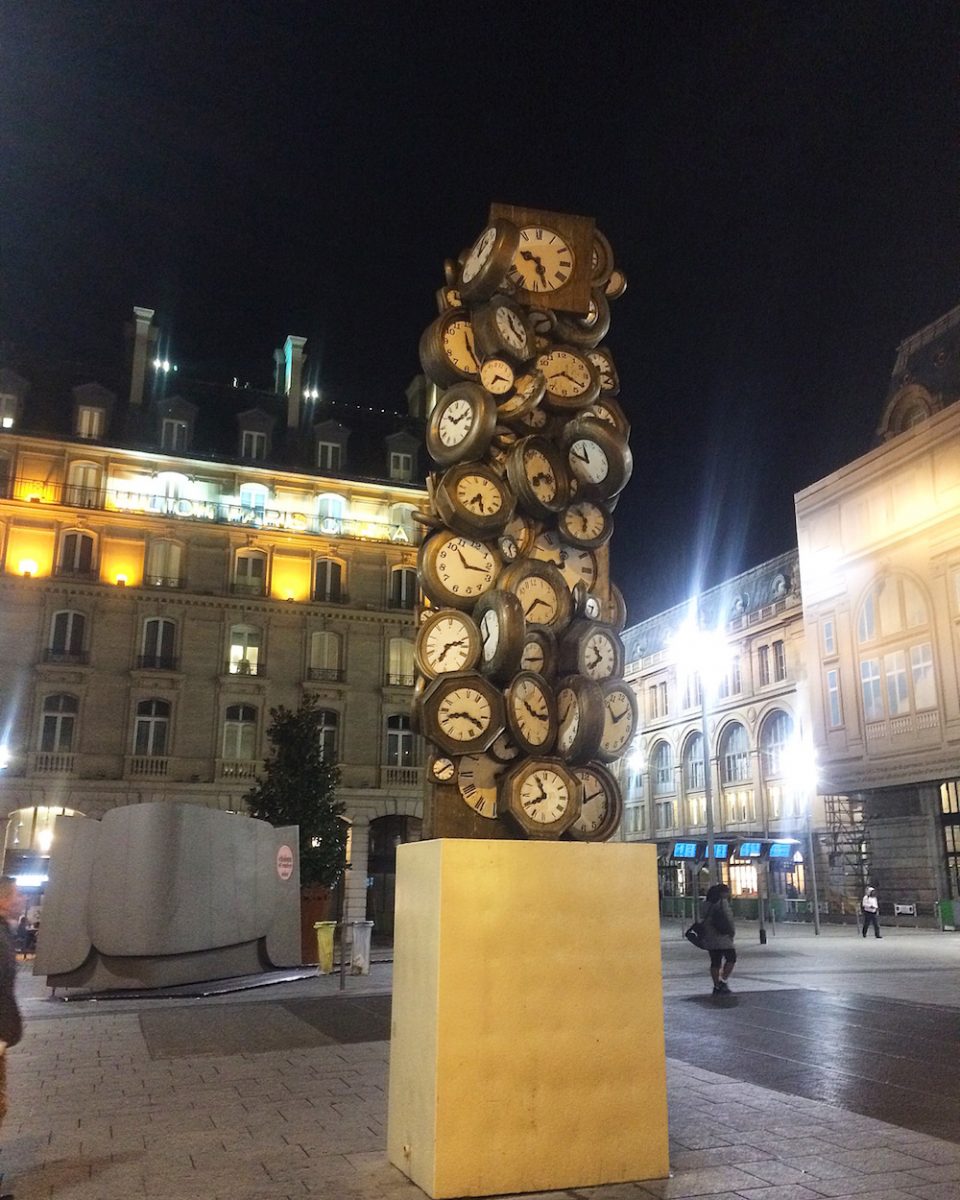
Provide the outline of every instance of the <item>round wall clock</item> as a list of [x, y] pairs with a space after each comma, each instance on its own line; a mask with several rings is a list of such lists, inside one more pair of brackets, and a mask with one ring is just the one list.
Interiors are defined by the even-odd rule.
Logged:
[[591, 550], [563, 543], [555, 531], [549, 530], [537, 535], [529, 556], [535, 559], [551, 563], [558, 568], [571, 589], [578, 583], [583, 581], [591, 590], [597, 581], [597, 558]]
[[503, 480], [492, 468], [477, 462], [453, 465], [443, 475], [434, 488], [434, 500], [438, 513], [446, 525], [456, 532], [483, 540], [498, 537], [512, 517], [516, 500]]
[[493, 436], [496, 426], [496, 403], [493, 397], [478, 384], [458, 384], [449, 388], [436, 404], [430, 416], [426, 433], [427, 448], [434, 461], [445, 466], [457, 462], [482, 458]]
[[521, 658], [521, 669], [539, 674], [549, 682], [553, 680], [557, 672], [557, 653], [556, 640], [552, 632], [546, 628], [527, 628]]
[[618, 827], [622, 818], [623, 806], [621, 790], [614, 776], [598, 763], [592, 762], [575, 768], [573, 772], [583, 786], [583, 797], [580, 815], [567, 832], [568, 837], [581, 841], [607, 841]]
[[465, 613], [450, 608], [432, 610], [419, 628], [414, 652], [416, 665], [421, 674], [430, 680], [444, 673], [472, 670], [479, 660], [481, 644], [479, 632], [472, 618]]
[[525, 620], [521, 603], [516, 595], [504, 590], [499, 589], [488, 593], [479, 600], [473, 610], [473, 617], [480, 634], [481, 648], [479, 666], [483, 674], [497, 682], [505, 682], [518, 670], [524, 644]]
[[550, 753], [556, 737], [557, 727], [556, 707], [552, 689], [542, 676], [530, 671], [519, 671], [505, 689], [505, 703], [507, 723], [514, 740], [526, 754], [531, 755]]
[[598, 346], [587, 351], [587, 357], [597, 369], [600, 383], [601, 395], [606, 396], [615, 396], [619, 394], [620, 388], [619, 377], [612, 354], [606, 346]]
[[522, 753], [520, 748], [514, 740], [509, 730], [505, 729], [491, 744], [487, 752], [489, 756], [498, 762], [507, 765], [516, 761]]
[[534, 355], [533, 336], [523, 311], [514, 301], [502, 296], [495, 296], [485, 305], [472, 311], [471, 315], [475, 344], [481, 356], [502, 355], [520, 365]]
[[505, 764], [494, 759], [487, 754], [468, 754], [459, 758], [457, 768], [457, 786], [461, 798], [481, 817], [492, 819], [498, 815], [498, 782], [506, 768]]
[[611, 272], [606, 284], [604, 286], [605, 295], [610, 299], [618, 299], [625, 293], [627, 286], [627, 278], [623, 271], [618, 268], [614, 267]]
[[590, 415], [606, 423], [617, 431], [625, 441], [629, 441], [631, 426], [621, 405], [613, 396], [602, 393], [596, 402], [583, 412]]
[[517, 247], [509, 274], [519, 289], [533, 294], [554, 292], [564, 287], [569, 281], [576, 267], [576, 258], [572, 244], [557, 231], [545, 225], [520, 227]]
[[462, 672], [439, 676], [428, 684], [424, 692], [422, 707], [422, 724], [424, 736], [449, 755], [483, 752], [503, 730], [505, 722], [502, 693], [490, 682], [475, 672]]
[[501, 782], [501, 808], [511, 816], [528, 836], [536, 837], [557, 838], [579, 817], [582, 801], [582, 785], [576, 777], [558, 758], [537, 757], [526, 759], [505, 773]]
[[457, 768], [453, 759], [444, 755], [432, 754], [428, 760], [427, 775], [431, 781], [439, 783], [451, 783], [455, 781]]
[[613, 519], [607, 510], [598, 502], [578, 498], [558, 515], [558, 532], [562, 540], [571, 545], [585, 549], [596, 549], [604, 545], [609, 541], [613, 531]]
[[464, 259], [459, 276], [459, 290], [464, 300], [473, 303], [482, 302], [494, 294], [506, 276], [511, 266], [519, 239], [519, 231], [513, 223], [503, 218], [496, 218], [482, 232]]
[[621, 639], [611, 627], [596, 621], [577, 619], [562, 636], [559, 645], [559, 657], [560, 670], [585, 676], [598, 681], [622, 675], [624, 660], [624, 649]]
[[432, 534], [420, 547], [418, 567], [422, 589], [432, 603], [438, 607], [448, 606], [465, 610], [471, 609], [478, 598], [495, 586], [501, 563], [499, 553], [488, 544], [442, 529]]
[[629, 685], [620, 679], [608, 679], [601, 684], [604, 708], [604, 727], [597, 756], [604, 761], [614, 761], [622, 756], [630, 743], [638, 727], [638, 707], [635, 693]]
[[566, 423], [560, 440], [567, 453], [567, 464], [571, 474], [578, 482], [577, 499], [607, 500], [621, 492], [632, 474], [632, 455], [624, 439], [605, 422], [587, 414], [583, 414]]
[[573, 674], [561, 680], [557, 688], [558, 731], [556, 745], [558, 753], [569, 763], [585, 763], [596, 756], [603, 730], [604, 711], [600, 686], [594, 680]]
[[556, 336], [558, 340], [582, 349], [591, 349], [597, 346], [608, 333], [610, 324], [610, 313], [608, 301], [601, 287], [592, 289], [588, 312], [583, 317], [563, 314], [557, 314]]
[[536, 434], [530, 434], [520, 439], [507, 453], [506, 470], [508, 481], [525, 511], [536, 517], [547, 517], [565, 507], [569, 496], [569, 477], [563, 454], [552, 442]]
[[498, 582], [498, 588], [514, 593], [520, 600], [527, 626], [547, 626], [555, 632], [564, 630], [569, 623], [572, 611], [572, 604], [568, 587], [560, 571], [552, 564], [527, 558], [504, 567]]
[[593, 403], [599, 394], [600, 386], [597, 370], [585, 355], [572, 347], [557, 346], [547, 350], [536, 359], [536, 368], [544, 374], [546, 385], [543, 403], [554, 410], [564, 412], [581, 409]]
[[440, 314], [425, 330], [421, 337], [419, 350], [421, 365], [428, 378], [442, 388], [464, 380], [478, 379], [480, 364], [475, 345], [473, 330], [469, 315], [464, 309], [450, 309]]
[[[513, 393], [515, 381], [515, 374], [513, 365], [506, 356], [498, 354], [484, 358], [481, 364], [479, 375], [481, 385], [492, 395], [499, 398]], [[502, 406], [498, 406], [498, 420], [502, 418]]]

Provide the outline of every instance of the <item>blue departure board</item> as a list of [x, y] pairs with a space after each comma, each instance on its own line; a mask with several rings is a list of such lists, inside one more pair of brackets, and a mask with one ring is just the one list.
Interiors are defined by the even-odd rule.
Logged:
[[770, 859], [779, 859], [792, 858], [793, 852], [793, 843], [785, 842], [773, 842], [770, 847], [769, 853]]
[[724, 842], [716, 842], [714, 845], [714, 857], [718, 860], [727, 860], [729, 853], [729, 844]]
[[739, 858], [745, 858], [760, 857], [762, 850], [762, 843], [758, 841], [753, 842], [744, 842], [740, 844], [737, 853]]
[[697, 843], [693, 842], [678, 842], [674, 844], [673, 855], [674, 858], [683, 859], [695, 859], [697, 856]]

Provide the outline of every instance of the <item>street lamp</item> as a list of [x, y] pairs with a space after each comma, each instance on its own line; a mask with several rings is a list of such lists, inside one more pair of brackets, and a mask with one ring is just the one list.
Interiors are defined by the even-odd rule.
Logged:
[[712, 779], [708, 724], [709, 700], [727, 670], [730, 655], [727, 640], [721, 629], [711, 630], [701, 626], [698, 599], [693, 599], [688, 617], [672, 639], [672, 649], [679, 667], [686, 677], [699, 676], [701, 711], [708, 872], [714, 882], [721, 882], [720, 867], [715, 855], [715, 828]]
[[805, 812], [807, 843], [806, 852], [808, 856], [813, 899], [813, 920], [815, 935], [820, 935], [819, 903], [812, 826], [812, 808], [817, 792], [817, 768], [815, 751], [800, 734], [794, 734], [784, 748], [783, 773], [788, 792], [796, 798], [801, 797]]

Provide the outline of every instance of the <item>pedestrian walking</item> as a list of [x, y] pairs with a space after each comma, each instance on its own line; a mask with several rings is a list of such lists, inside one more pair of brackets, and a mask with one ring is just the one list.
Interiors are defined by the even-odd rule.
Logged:
[[730, 890], [726, 884], [713, 884], [707, 892], [702, 920], [704, 930], [701, 944], [710, 954], [710, 969], [714, 995], [729, 994], [731, 990], [727, 983], [737, 960], [737, 953], [734, 946], [735, 926], [733, 912], [729, 902]]
[[[15, 987], [17, 968], [15, 935], [12, 926], [16, 922], [20, 901], [16, 880], [9, 876], [0, 876], [0, 1123], [5, 1116], [7, 1109], [6, 1086], [6, 1056], [8, 1049], [20, 1041], [22, 1034], [22, 1022], [15, 995]], [[13, 1200], [13, 1194], [5, 1190], [0, 1200]]]
[[869, 926], [873, 926], [876, 938], [881, 938], [878, 919], [879, 904], [874, 887], [868, 886], [861, 901], [862, 917], [862, 936], [866, 939]]

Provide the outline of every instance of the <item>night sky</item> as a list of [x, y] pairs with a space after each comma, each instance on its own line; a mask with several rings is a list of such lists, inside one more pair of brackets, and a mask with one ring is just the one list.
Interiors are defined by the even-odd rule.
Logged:
[[344, 400], [397, 406], [417, 366], [418, 335], [434, 315], [443, 262], [474, 240], [491, 200], [590, 214], [610, 239], [631, 286], [614, 308], [610, 337], [633, 427], [634, 479], [618, 507], [613, 564], [635, 620], [682, 599], [698, 578], [708, 585], [795, 545], [793, 493], [870, 448], [898, 342], [960, 301], [956, 80], [959, 10], [950, 3], [524, 3], [138, 2], [7, 2], [0, 9], [0, 338], [47, 352], [105, 362], [122, 350], [122, 327], [134, 304], [156, 308], [173, 359], [203, 378], [269, 384], [272, 352], [288, 332], [307, 336], [311, 380]]

